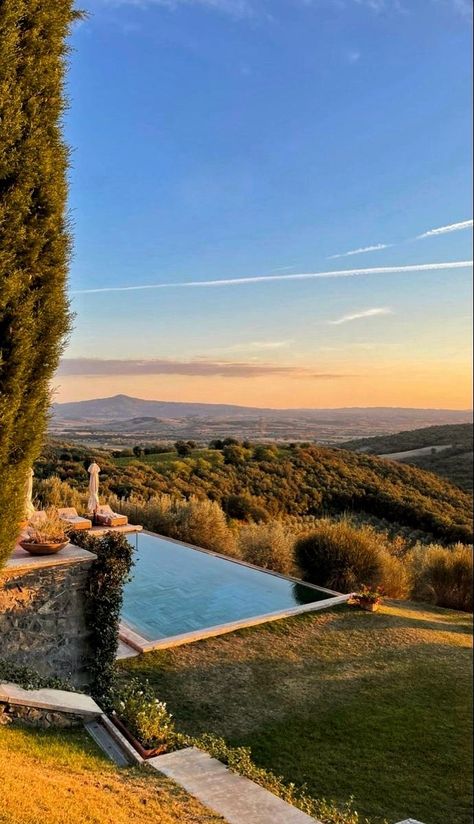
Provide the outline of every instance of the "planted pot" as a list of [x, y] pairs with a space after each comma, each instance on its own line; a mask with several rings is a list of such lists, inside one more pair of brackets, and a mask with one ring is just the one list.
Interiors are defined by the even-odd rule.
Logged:
[[38, 556], [43, 555], [49, 555], [56, 554], [67, 546], [69, 542], [68, 540], [57, 542], [46, 542], [40, 543], [29, 540], [20, 540], [20, 546], [32, 555]]
[[381, 602], [372, 602], [360, 600], [359, 602], [359, 606], [363, 609], [370, 612], [375, 612], [379, 609], [380, 603]]
[[159, 745], [158, 747], [152, 748], [145, 748], [135, 737], [129, 730], [125, 724], [115, 715], [111, 715], [110, 719], [117, 728], [127, 740], [137, 751], [142, 758], [146, 759], [154, 757], [164, 753], [167, 749], [166, 744]]

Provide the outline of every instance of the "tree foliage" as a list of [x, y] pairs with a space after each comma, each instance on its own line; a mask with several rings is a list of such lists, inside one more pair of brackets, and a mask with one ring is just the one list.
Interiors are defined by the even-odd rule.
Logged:
[[[282, 450], [276, 460], [259, 462], [244, 453], [237, 463], [223, 463], [221, 451], [210, 450], [205, 462], [194, 457], [150, 464], [133, 460], [126, 466], [116, 463], [106, 451], [96, 451], [101, 468], [101, 488], [105, 494], [112, 492], [121, 497], [132, 497], [145, 500], [164, 494], [188, 499], [192, 496], [214, 500], [226, 506], [230, 496], [247, 496], [264, 508], [270, 517], [339, 515], [345, 513], [383, 523], [383, 531], [411, 533], [428, 541], [435, 539], [446, 544], [472, 542], [471, 497], [445, 480], [416, 468], [349, 451], [316, 446]], [[88, 477], [80, 460], [61, 461], [57, 457], [66, 447], [50, 445], [35, 466], [36, 477], [47, 477], [54, 474], [83, 490], [87, 489]], [[86, 457], [90, 454], [82, 447], [75, 446], [74, 451]]]
[[70, 319], [65, 290], [70, 244], [66, 207], [68, 151], [62, 137], [62, 117], [65, 107], [64, 85], [67, 51], [66, 39], [72, 22], [77, 15], [73, 10], [71, 0], [4, 0], [0, 5], [0, 218], [1, 245], [0, 250], [0, 564], [7, 557], [17, 536], [19, 522], [23, 516], [27, 472], [40, 451], [49, 405], [49, 383], [56, 368]]

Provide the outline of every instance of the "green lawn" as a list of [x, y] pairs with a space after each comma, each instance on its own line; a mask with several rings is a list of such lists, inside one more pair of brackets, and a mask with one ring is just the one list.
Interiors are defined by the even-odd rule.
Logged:
[[[114, 463], [119, 466], [126, 466], [136, 461], [153, 466], [168, 465], [177, 461], [186, 460], [177, 455], [175, 449], [169, 452], [144, 455], [137, 457], [119, 457], [113, 458]], [[194, 449], [186, 458], [203, 458], [211, 462], [216, 459], [216, 455], [219, 454], [216, 450], [204, 449]]]
[[312, 795], [344, 801], [354, 794], [358, 811], [377, 821], [395, 822], [411, 816], [429, 824], [471, 824], [471, 692], [470, 669], [472, 617], [462, 613], [394, 602], [385, 605], [377, 615], [347, 607], [301, 616], [181, 647], [144, 655], [121, 664], [122, 672], [149, 678], [176, 718], [178, 728], [190, 733], [214, 732], [225, 737], [228, 743], [250, 745], [256, 762], [299, 784], [305, 783]]
[[151, 824], [217, 824], [224, 820], [207, 810], [197, 801], [158, 773], [138, 768], [118, 769], [99, 752], [89, 737], [82, 729], [63, 731], [54, 730], [42, 731], [12, 725], [0, 728], [0, 824]]

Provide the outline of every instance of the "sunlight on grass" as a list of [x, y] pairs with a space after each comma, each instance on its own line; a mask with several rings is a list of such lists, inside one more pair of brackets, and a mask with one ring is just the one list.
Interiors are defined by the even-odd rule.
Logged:
[[251, 746], [256, 762], [300, 784], [306, 783], [311, 794], [343, 801], [354, 794], [359, 811], [377, 821], [397, 821], [412, 816], [428, 824], [471, 824], [470, 668], [472, 615], [407, 603], [389, 602], [375, 615], [348, 607], [298, 617], [169, 650], [152, 653], [128, 661], [121, 670], [149, 678], [160, 698], [165, 699], [183, 730], [197, 734], [208, 731], [224, 736], [229, 743]]
[[118, 769], [98, 751], [89, 737], [82, 730], [42, 731], [24, 727], [0, 727], [0, 823], [8, 824], [120, 824], [153, 822], [161, 824], [217, 824], [222, 818], [209, 812], [199, 803], [162, 776], [143, 769]]

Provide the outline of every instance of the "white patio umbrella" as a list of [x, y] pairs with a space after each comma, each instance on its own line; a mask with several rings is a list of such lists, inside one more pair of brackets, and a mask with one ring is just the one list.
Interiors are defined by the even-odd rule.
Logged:
[[100, 467], [93, 461], [87, 470], [90, 476], [89, 485], [88, 514], [93, 514], [95, 513], [100, 503], [98, 494], [99, 490], [99, 479]]
[[25, 488], [25, 518], [30, 519], [35, 512], [35, 508], [33, 504], [33, 478], [34, 476], [33, 469], [30, 469], [28, 474], [26, 483]]

